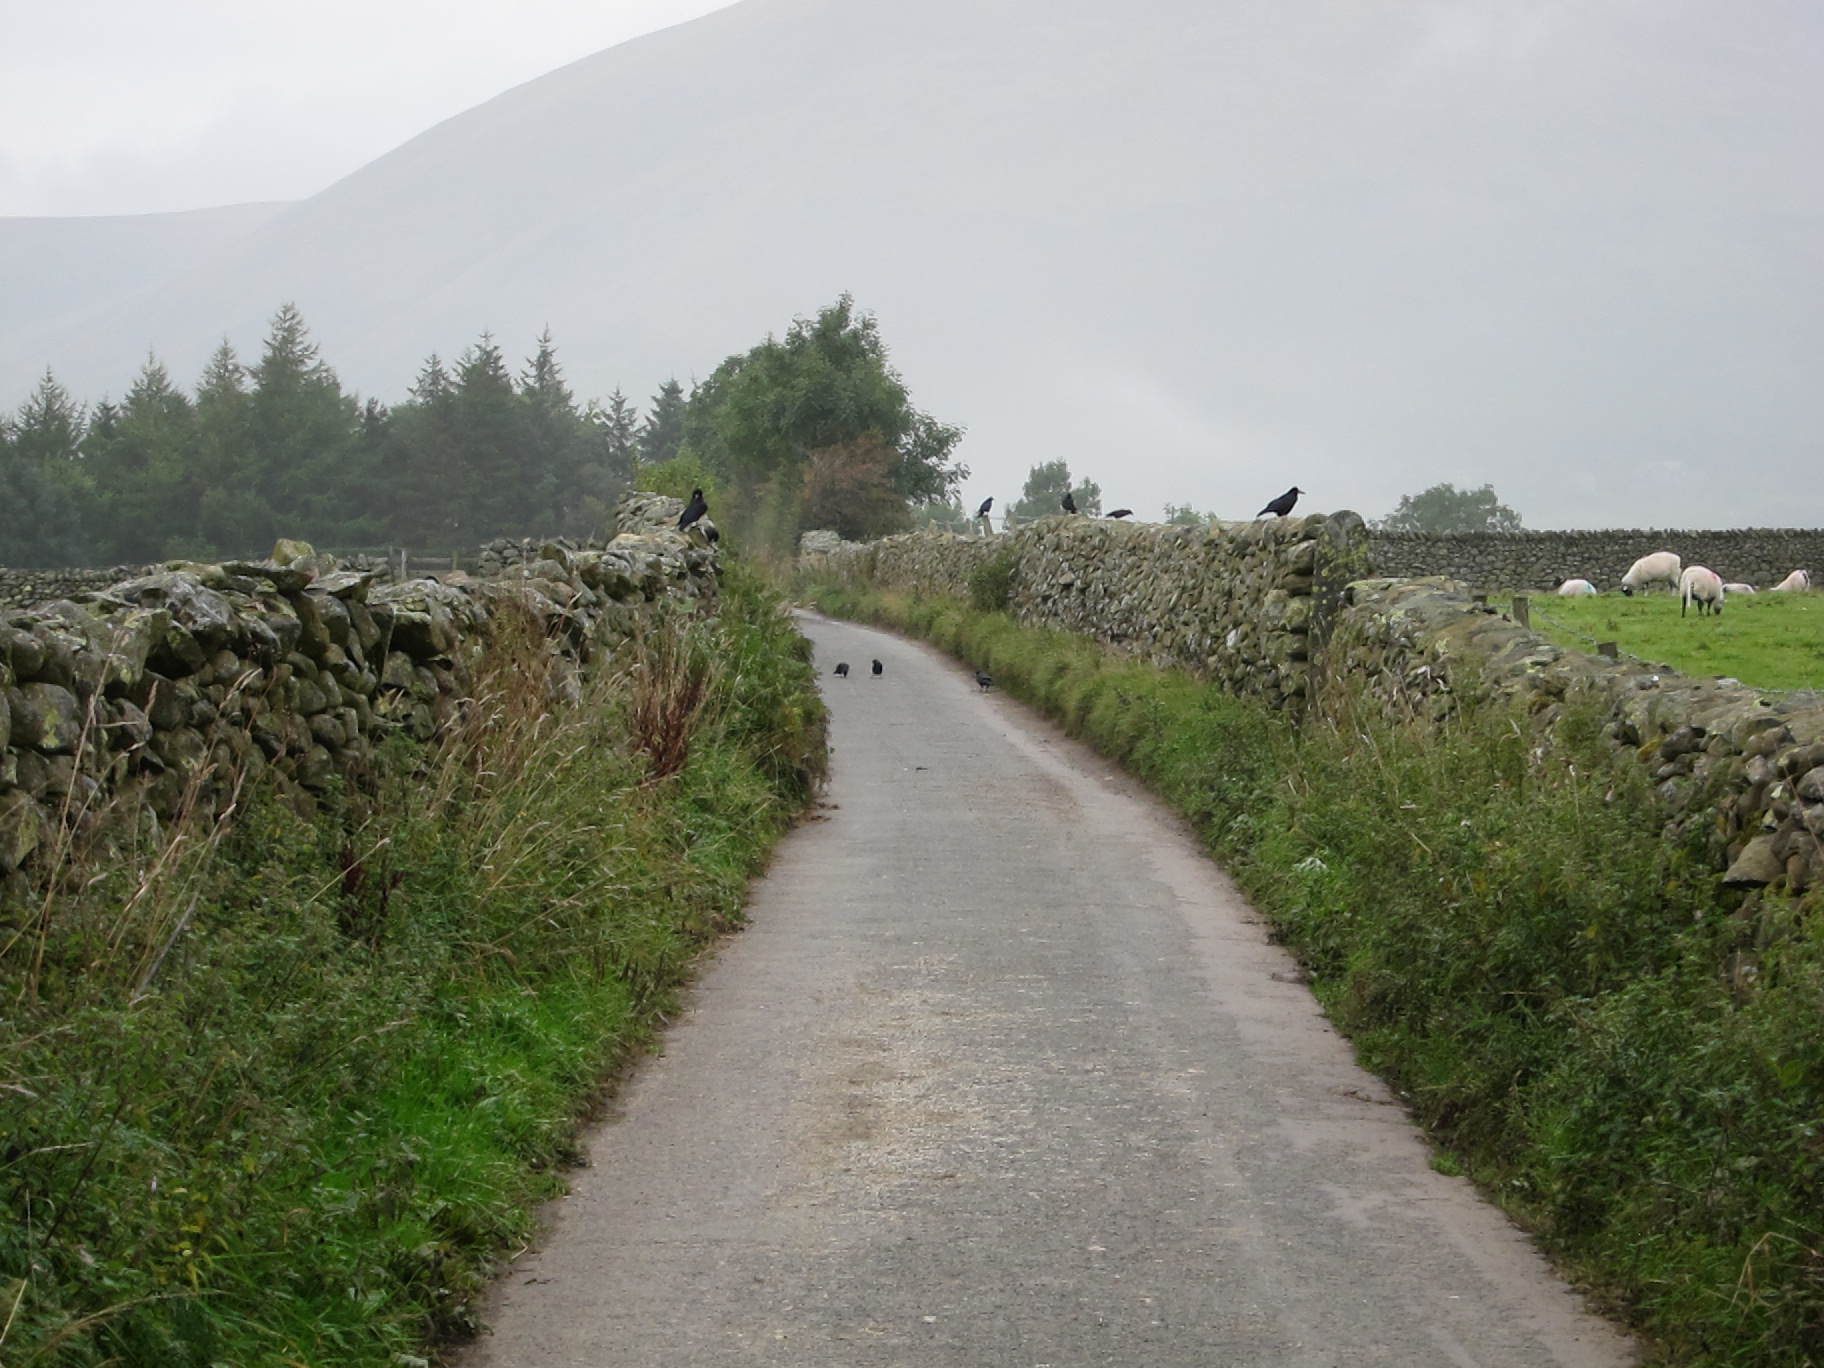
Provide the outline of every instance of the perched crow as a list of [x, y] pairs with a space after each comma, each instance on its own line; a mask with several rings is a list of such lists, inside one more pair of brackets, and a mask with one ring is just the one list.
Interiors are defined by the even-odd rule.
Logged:
[[680, 531], [687, 529], [707, 513], [708, 507], [702, 489], [698, 488], [694, 490], [689, 502], [681, 514], [677, 526]]
[[993, 682], [991, 675], [984, 671], [976, 670], [974, 673], [974, 679], [980, 689], [984, 691], [990, 688]]
[[1260, 517], [1270, 514], [1281, 517], [1288, 515], [1296, 503], [1298, 496], [1306, 491], [1295, 487], [1271, 501], [1255, 516]]
[[850, 668], [847, 662], [839, 662], [833, 670], [833, 675], [847, 679]]
[[976, 516], [978, 519], [988, 517], [994, 500], [991, 496], [984, 500], [978, 508]]
[[1062, 507], [1065, 512], [1071, 514], [1076, 514], [1078, 510], [1072, 492], [1067, 489], [1062, 498]]
[[1120, 519], [1128, 517], [1132, 515], [1133, 510], [1126, 508], [1122, 508], [1110, 512], [1106, 516], [1111, 519]]
[[718, 544], [720, 535], [719, 530], [713, 523], [709, 523], [704, 526], [703, 531], [707, 541], [712, 545]]
[[871, 670], [872, 675], [877, 678], [883, 675], [884, 671], [883, 663], [878, 659], [873, 659]]

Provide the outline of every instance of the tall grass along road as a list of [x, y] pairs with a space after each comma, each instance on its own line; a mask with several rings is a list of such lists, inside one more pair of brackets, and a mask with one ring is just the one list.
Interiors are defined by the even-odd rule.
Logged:
[[[750, 902], [751, 928], [726, 946], [658, 1060], [630, 1085], [542, 1247], [517, 1261], [464, 1368], [642, 1365], [956, 1365], [1254, 1365], [1437, 1368], [1628, 1364], [1630, 1344], [1579, 1306], [1522, 1239], [1461, 1180], [1436, 1172], [1406, 1116], [1326, 1025], [1289, 959], [1188, 834], [1102, 762], [928, 650], [862, 627], [809, 622], [832, 719], [833, 778], [824, 819], [794, 833]], [[830, 678], [834, 663], [879, 657], [884, 675]]]
[[821, 713], [792, 623], [745, 576], [728, 576], [719, 619], [655, 618], [638, 644], [573, 691], [533, 620], [503, 619], [461, 718], [438, 746], [391, 742], [370, 787], [335, 795], [308, 821], [248, 784], [233, 821], [154, 824], [129, 806], [101, 813], [81, 848], [65, 850], [30, 906], [0, 905], [0, 1362], [8, 1368], [411, 1368], [474, 1328], [473, 1303], [496, 1263], [531, 1237], [536, 1203], [561, 1189], [578, 1116], [665, 1014], [700, 945], [738, 919], [746, 882], [812, 789], [823, 761]]

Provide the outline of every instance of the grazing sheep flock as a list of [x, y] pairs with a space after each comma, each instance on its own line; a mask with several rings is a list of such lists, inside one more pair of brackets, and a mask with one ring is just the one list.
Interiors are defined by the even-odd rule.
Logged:
[[1779, 584], [1773, 587], [1773, 592], [1808, 592], [1811, 588], [1811, 578], [1807, 570], [1799, 569], [1792, 572]]
[[1563, 581], [1556, 590], [1557, 595], [1563, 597], [1581, 597], [1596, 596], [1599, 592], [1591, 581], [1581, 578], [1571, 578]]
[[1723, 589], [1726, 594], [1749, 595], [1754, 595], [1757, 591], [1752, 585], [1741, 582], [1724, 583]]
[[1708, 567], [1693, 565], [1684, 569], [1679, 577], [1678, 590], [1681, 600], [1681, 617], [1685, 615], [1693, 602], [1697, 603], [1700, 616], [1706, 613], [1720, 614], [1726, 596], [1722, 578]]

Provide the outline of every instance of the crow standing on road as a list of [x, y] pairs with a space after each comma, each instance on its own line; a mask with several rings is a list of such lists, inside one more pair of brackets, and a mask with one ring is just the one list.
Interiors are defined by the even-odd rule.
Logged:
[[871, 674], [877, 678], [883, 675], [884, 671], [883, 663], [878, 659], [872, 659]]
[[1128, 517], [1132, 515], [1133, 510], [1126, 508], [1121, 508], [1108, 513], [1106, 516], [1111, 519], [1120, 519]]
[[1270, 513], [1280, 518], [1289, 514], [1296, 503], [1298, 496], [1305, 492], [1296, 486], [1271, 501], [1256, 516], [1261, 517]]
[[1069, 514], [1076, 514], [1078, 510], [1072, 492], [1068, 490], [1063, 494], [1062, 501], [1062, 506], [1064, 511]]
[[839, 662], [835, 667], [832, 673], [837, 676], [846, 679], [849, 674], [850, 668], [847, 662]]
[[974, 679], [980, 690], [985, 691], [990, 688], [993, 682], [991, 674], [977, 669], [974, 673]]
[[988, 517], [994, 500], [993, 495], [983, 500], [977, 511], [976, 516], [978, 519]]
[[679, 531], [685, 530], [704, 516], [709, 511], [702, 488], [695, 488], [692, 493], [691, 499], [682, 512], [677, 525]]

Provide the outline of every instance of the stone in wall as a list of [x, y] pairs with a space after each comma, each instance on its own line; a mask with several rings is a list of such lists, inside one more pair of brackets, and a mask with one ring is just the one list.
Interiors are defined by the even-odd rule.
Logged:
[[0, 615], [0, 894], [23, 892], [34, 855], [60, 828], [89, 824], [111, 799], [137, 805], [161, 818], [222, 810], [241, 781], [265, 776], [282, 797], [304, 807], [342, 778], [360, 778], [378, 740], [394, 732], [426, 740], [458, 715], [487, 637], [503, 613], [530, 608], [570, 675], [637, 629], [656, 604], [669, 603], [714, 611], [720, 567], [715, 550], [671, 531], [623, 533], [602, 549], [575, 549], [550, 541], [491, 581], [456, 573], [388, 583], [374, 569], [345, 569], [293, 542], [267, 561], [172, 565], [95, 590]]

